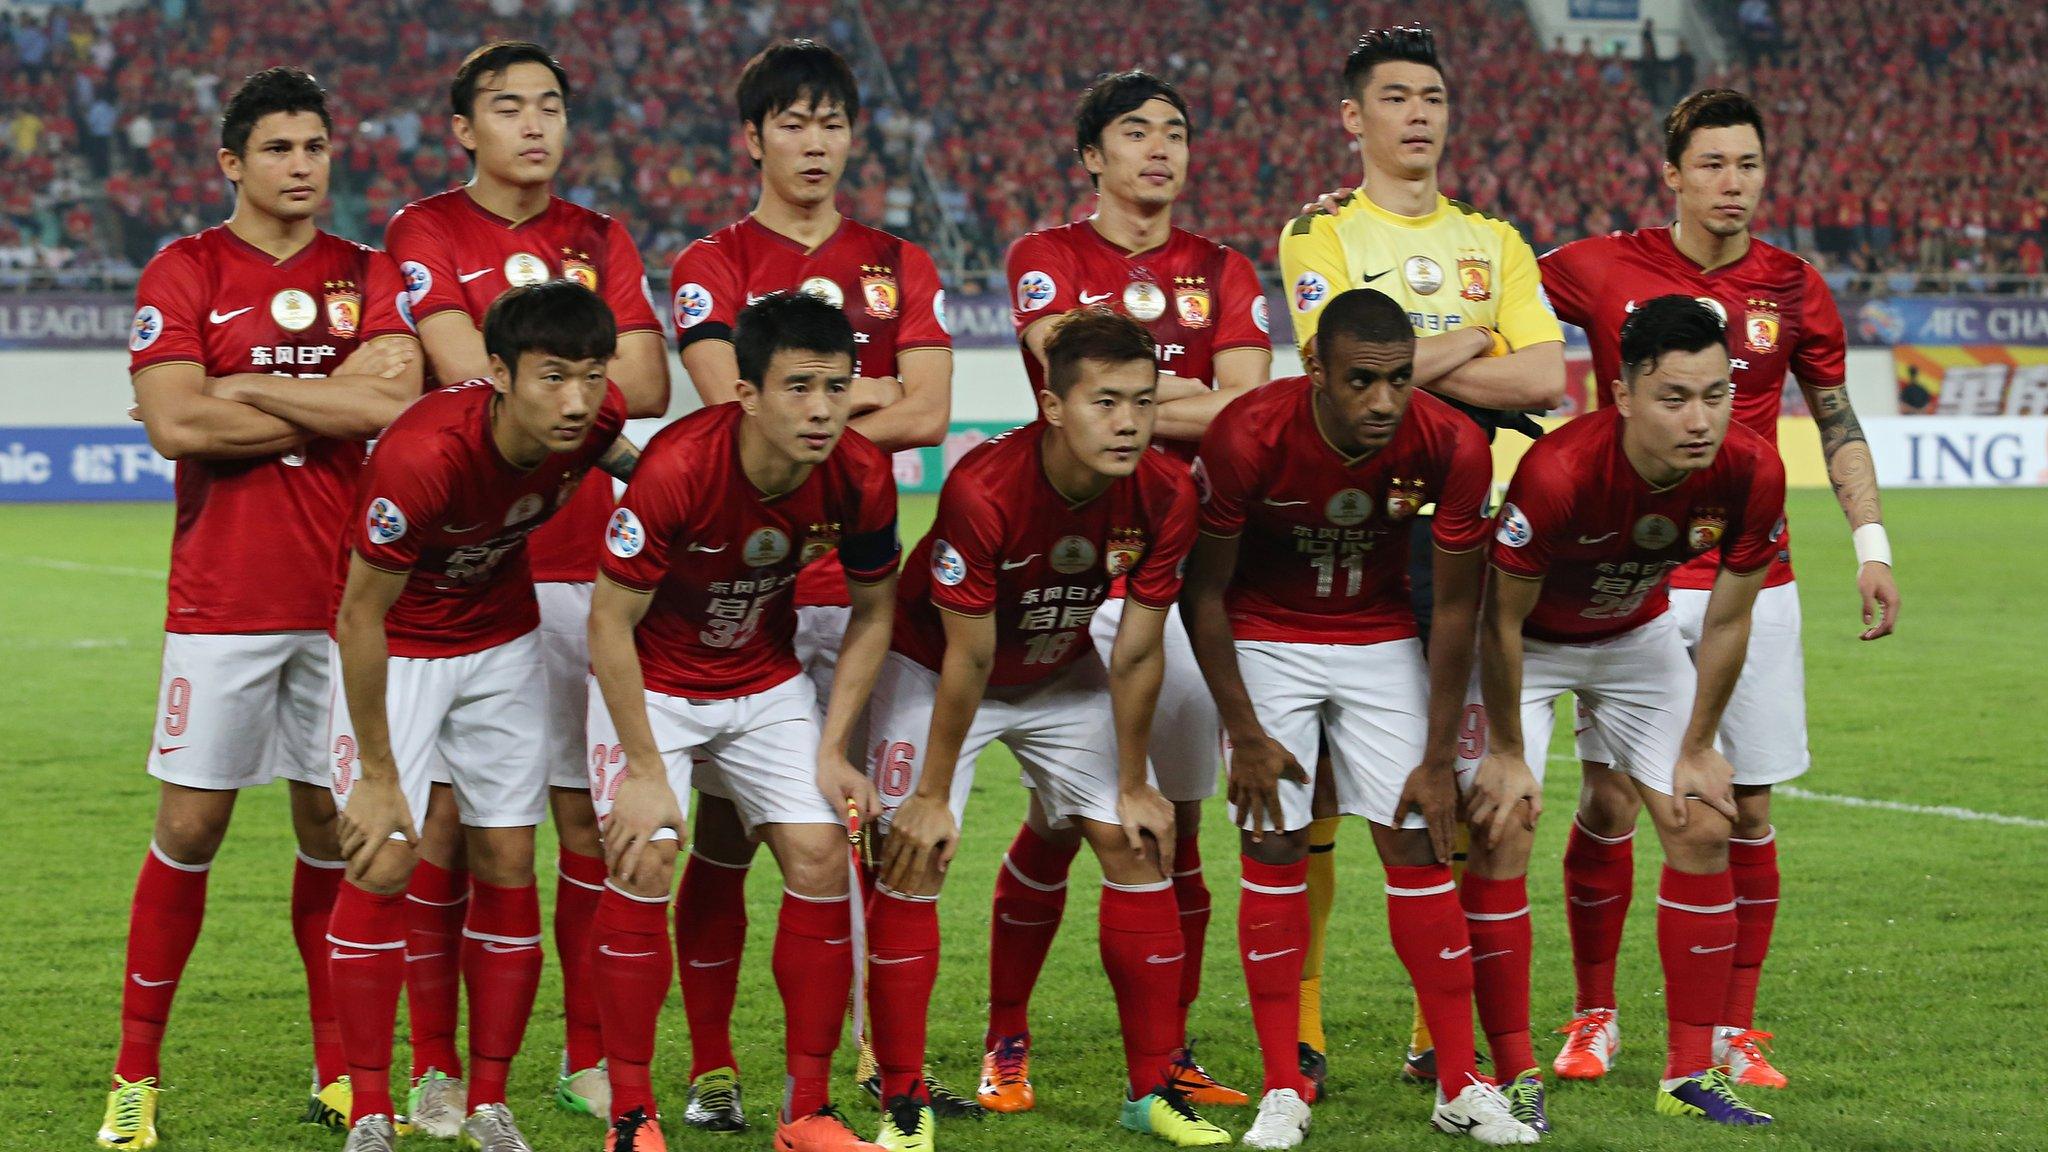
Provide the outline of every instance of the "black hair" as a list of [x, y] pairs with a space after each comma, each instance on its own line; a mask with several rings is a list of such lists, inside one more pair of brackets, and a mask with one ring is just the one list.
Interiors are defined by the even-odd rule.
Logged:
[[740, 378], [762, 388], [771, 360], [778, 351], [798, 350], [828, 355], [845, 354], [851, 363], [857, 359], [855, 333], [843, 309], [807, 292], [773, 292], [747, 306], [739, 315], [732, 340]]
[[1705, 303], [1691, 296], [1672, 294], [1657, 297], [1637, 307], [1623, 324], [1620, 333], [1620, 353], [1624, 379], [1631, 384], [1641, 375], [1653, 371], [1660, 356], [1670, 352], [1697, 352], [1725, 346], [1725, 327], [1719, 315]]
[[535, 352], [569, 361], [610, 360], [616, 349], [616, 323], [610, 308], [601, 297], [579, 283], [564, 279], [511, 288], [491, 303], [483, 323], [483, 339], [487, 353], [503, 362], [515, 375], [521, 354]]
[[1092, 362], [1111, 365], [1143, 361], [1156, 372], [1155, 342], [1149, 330], [1132, 317], [1100, 307], [1089, 307], [1070, 312], [1046, 342], [1046, 389], [1063, 399], [1079, 381], [1083, 362]]
[[1371, 288], [1356, 288], [1340, 293], [1327, 304], [1319, 315], [1314, 346], [1319, 350], [1329, 349], [1333, 338], [1340, 337], [1351, 342], [1371, 344], [1413, 344], [1415, 338], [1412, 324], [1403, 308], [1389, 296]]
[[860, 117], [859, 85], [847, 61], [830, 47], [808, 38], [777, 41], [753, 57], [744, 67], [733, 92], [741, 120], [759, 130], [769, 118], [798, 105], [839, 106], [851, 123]]
[[[1186, 100], [1173, 85], [1145, 71], [1134, 69], [1118, 73], [1102, 75], [1086, 90], [1077, 104], [1074, 115], [1075, 151], [1077, 158], [1088, 148], [1099, 147], [1103, 132], [1120, 118], [1136, 110], [1152, 99], [1160, 99], [1172, 105], [1188, 123], [1188, 133], [1192, 136], [1192, 120]], [[1091, 182], [1099, 183], [1099, 178], [1091, 174]]]
[[1707, 89], [1689, 95], [1674, 106], [1664, 121], [1666, 160], [1675, 167], [1679, 164], [1693, 132], [1701, 129], [1750, 125], [1757, 134], [1760, 150], [1765, 141], [1765, 127], [1761, 113], [1752, 100], [1741, 92], [1730, 89]]
[[312, 113], [317, 115], [327, 131], [332, 132], [332, 120], [327, 106], [326, 95], [312, 75], [294, 67], [274, 67], [248, 75], [227, 102], [220, 121], [220, 142], [223, 149], [238, 156], [245, 153], [251, 135], [263, 116], [279, 113]]
[[571, 85], [565, 68], [545, 47], [533, 42], [504, 40], [486, 44], [471, 52], [459, 66], [450, 87], [451, 109], [454, 115], [473, 118], [477, 91], [483, 78], [488, 75], [501, 75], [516, 64], [530, 62], [545, 66], [553, 75], [565, 105], [571, 97]]
[[1349, 99], [1357, 98], [1363, 93], [1373, 69], [1381, 63], [1403, 61], [1427, 66], [1444, 75], [1444, 69], [1437, 51], [1433, 30], [1417, 25], [1371, 29], [1360, 36], [1346, 59], [1342, 75], [1343, 97]]

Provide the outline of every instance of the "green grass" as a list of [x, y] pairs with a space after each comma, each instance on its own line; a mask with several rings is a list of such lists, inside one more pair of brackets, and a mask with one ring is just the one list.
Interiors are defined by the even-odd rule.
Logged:
[[[2037, 1146], [2048, 1120], [2039, 1085], [2048, 1064], [2042, 959], [2048, 830], [1780, 799], [1785, 900], [1759, 1012], [1795, 1087], [1764, 1102], [1780, 1121], [1767, 1132], [1723, 1131], [1650, 1113], [1663, 1027], [1649, 901], [1639, 898], [1625, 944], [1620, 985], [1627, 1050], [1608, 1084], [1553, 1092], [1554, 1146], [1567, 1148], [1986, 1149]], [[154, 702], [169, 506], [0, 507], [0, 877], [0, 1149], [89, 1148], [114, 1050], [127, 900], [151, 824], [154, 787], [141, 770]], [[1899, 637], [1860, 644], [1847, 537], [1826, 493], [1796, 492], [1815, 769], [1801, 784], [1819, 792], [2048, 819], [2039, 603], [2031, 596], [2048, 561], [2037, 492], [1895, 492], [1886, 499], [1907, 607]], [[166, 1149], [339, 1149], [339, 1137], [294, 1125], [308, 1077], [301, 977], [285, 918], [292, 845], [281, 787], [251, 793], [213, 873], [208, 923], [183, 984], [166, 1049]], [[1311, 1148], [1408, 1148], [1423, 1142], [1428, 1098], [1393, 1077], [1410, 1010], [1404, 979], [1386, 941], [1377, 868], [1362, 829], [1346, 830], [1330, 963], [1333, 1094], [1318, 1110]], [[1036, 1000], [1038, 1113], [944, 1130], [949, 1150], [1153, 1146], [1113, 1129], [1121, 1073], [1115, 1016], [1095, 952], [1093, 867], [1080, 864], [1064, 932]], [[946, 957], [932, 1015], [931, 1052], [946, 1078], [971, 1089], [984, 1017], [987, 903], [996, 862], [1023, 806], [1004, 752], [984, 768], [945, 903]], [[1194, 1027], [1205, 1063], [1227, 1081], [1255, 1089], [1258, 1069], [1233, 940], [1234, 839], [1220, 804], [1211, 807], [1205, 858], [1219, 907]], [[677, 1147], [763, 1149], [780, 1079], [780, 1012], [767, 969], [777, 878], [765, 863], [752, 877], [753, 921], [738, 1027], [754, 1131], [728, 1140], [672, 1134]], [[1535, 1024], [1561, 1023], [1571, 1004], [1558, 865], [1578, 777], [1574, 767], [1553, 764], [1531, 888], [1536, 897]], [[539, 1149], [598, 1148], [600, 1127], [545, 1105], [562, 1031], [552, 958], [512, 1098]], [[656, 1082], [672, 1110], [680, 1112], [685, 1036], [674, 998], [663, 1018]], [[1637, 891], [1651, 892], [1658, 860], [1645, 836]], [[932, 501], [909, 500], [905, 531], [921, 531]], [[1212, 1116], [1237, 1133], [1250, 1113], [1216, 1109]]]

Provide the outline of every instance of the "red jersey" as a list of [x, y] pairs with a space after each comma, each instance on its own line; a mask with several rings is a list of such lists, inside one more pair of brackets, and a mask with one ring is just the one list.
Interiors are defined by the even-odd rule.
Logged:
[[[1104, 305], [1144, 322], [1154, 337], [1160, 370], [1214, 386], [1214, 358], [1217, 353], [1242, 346], [1271, 350], [1266, 301], [1250, 261], [1232, 248], [1175, 227], [1164, 245], [1137, 255], [1109, 241], [1086, 219], [1024, 235], [1010, 247], [1006, 263], [1014, 323], [1019, 336], [1036, 321], [1084, 306]], [[1035, 407], [1044, 382], [1044, 366], [1027, 348], [1022, 349]], [[1187, 461], [1195, 456], [1195, 443], [1154, 439], [1153, 446]]]
[[695, 699], [723, 699], [759, 693], [801, 673], [793, 645], [796, 621], [790, 590], [800, 572], [834, 550], [846, 556], [845, 578], [873, 584], [893, 575], [899, 556], [896, 490], [889, 456], [852, 429], [795, 489], [771, 498], [754, 487], [741, 468], [739, 438], [743, 412], [738, 404], [719, 404], [683, 417], [653, 436], [609, 525], [601, 571], [613, 582], [654, 596], [634, 636], [647, 688], [664, 694]]
[[1160, 454], [1142, 453], [1138, 470], [1087, 502], [1075, 506], [1045, 476], [1039, 450], [1049, 426], [1036, 421], [980, 444], [960, 459], [945, 480], [933, 526], [913, 552], [899, 588], [893, 647], [931, 670], [940, 669], [946, 644], [938, 608], [969, 616], [996, 615], [997, 645], [990, 685], [1022, 685], [1042, 680], [1077, 660], [1094, 657], [1088, 627], [1113, 578], [1125, 576], [1129, 597], [1149, 607], [1170, 608], [1179, 594], [1186, 555], [1196, 532], [1196, 498], [1188, 468]]
[[[516, 225], [482, 207], [461, 187], [413, 202], [393, 217], [387, 227], [386, 246], [405, 278], [412, 318], [416, 323], [444, 311], [463, 311], [480, 330], [489, 305], [508, 289], [555, 279], [573, 279], [599, 294], [611, 308], [619, 334], [661, 330], [651, 302], [643, 264], [627, 228], [613, 218], [555, 197], [538, 216]], [[612, 504], [611, 478], [596, 474], [548, 529], [535, 533], [530, 546], [534, 579], [544, 582], [587, 582], [595, 579], [600, 541]]]
[[[130, 343], [130, 374], [164, 363], [195, 363], [210, 377], [256, 372], [317, 378], [327, 376], [363, 342], [411, 331], [400, 311], [401, 282], [395, 266], [382, 253], [319, 231], [304, 249], [281, 262], [220, 226], [177, 240], [153, 257], [140, 277]], [[173, 633], [232, 634], [327, 628], [334, 620], [331, 577], [335, 534], [349, 513], [365, 450], [361, 442], [315, 437], [297, 452], [268, 457], [177, 461], [166, 630]]]
[[[1775, 444], [1787, 372], [1811, 388], [1838, 388], [1846, 381], [1846, 336], [1830, 290], [1815, 269], [1800, 257], [1755, 238], [1740, 261], [1706, 272], [1676, 248], [1667, 226], [1580, 240], [1558, 248], [1539, 259], [1543, 287], [1559, 318], [1586, 329], [1603, 404], [1613, 403], [1612, 388], [1621, 375], [1619, 344], [1621, 324], [1639, 303], [1666, 294], [1692, 295], [1709, 304], [1727, 324], [1735, 421]], [[1703, 557], [1682, 567], [1671, 579], [1675, 587], [1710, 589], [1717, 566]], [[1793, 580], [1787, 537], [1766, 583], [1774, 587]]]
[[1408, 581], [1411, 522], [1424, 506], [1434, 503], [1433, 539], [1444, 552], [1469, 552], [1481, 546], [1489, 525], [1483, 514], [1492, 479], [1491, 455], [1484, 433], [1462, 413], [1418, 388], [1391, 443], [1371, 455], [1349, 459], [1330, 444], [1316, 422], [1310, 378], [1299, 376], [1271, 382], [1232, 405], [1230, 419], [1215, 422], [1203, 441], [1195, 472], [1203, 532], [1220, 537], [1244, 537], [1226, 601], [1235, 639], [1308, 644], [1370, 644], [1418, 636]]
[[[945, 317], [945, 297], [934, 262], [920, 246], [846, 218], [829, 238], [812, 251], [749, 216], [689, 245], [676, 259], [671, 272], [674, 324], [679, 351], [702, 339], [729, 340], [741, 309], [761, 296], [778, 291], [808, 291], [842, 308], [856, 331], [856, 375], [875, 378], [899, 376], [898, 356], [915, 348], [952, 348]], [[794, 603], [801, 606], [846, 605], [845, 576], [836, 551], [798, 576]]]
[[1490, 562], [1505, 573], [1544, 580], [1539, 602], [1524, 623], [1524, 635], [1550, 642], [1581, 643], [1611, 638], [1640, 626], [1666, 611], [1671, 572], [1695, 557], [1742, 574], [1770, 565], [1784, 534], [1785, 470], [1774, 446], [1739, 423], [1731, 425], [1712, 465], [1665, 490], [1653, 489], [1626, 459], [1622, 444], [1623, 421], [1617, 409], [1604, 408], [1551, 432], [1532, 446], [1518, 467], [1498, 518]]
[[417, 400], [383, 433], [362, 474], [341, 560], [344, 582], [351, 551], [381, 570], [409, 573], [408, 583], [385, 620], [390, 655], [398, 657], [452, 657], [476, 652], [513, 640], [538, 627], [539, 619], [527, 549], [527, 537], [570, 502], [578, 484], [618, 438], [626, 420], [624, 396], [608, 382], [604, 402], [583, 444], [574, 451], [550, 453], [531, 470], [520, 471], [500, 455], [491, 433], [492, 384], [478, 380], [438, 390]]

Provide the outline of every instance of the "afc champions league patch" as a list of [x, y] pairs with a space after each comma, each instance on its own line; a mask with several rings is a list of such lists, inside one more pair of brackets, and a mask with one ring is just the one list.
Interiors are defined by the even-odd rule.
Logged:
[[1514, 504], [1508, 503], [1501, 509], [1496, 535], [1497, 541], [1511, 548], [1522, 548], [1529, 543], [1533, 535], [1532, 528], [1525, 514]]
[[946, 540], [935, 540], [932, 552], [932, 576], [938, 583], [950, 587], [957, 586], [965, 580], [967, 572], [963, 558]]
[[1093, 566], [1097, 558], [1097, 551], [1094, 544], [1083, 536], [1070, 534], [1062, 537], [1053, 545], [1048, 562], [1055, 571], [1065, 575], [1074, 575], [1086, 571]]
[[1165, 314], [1168, 306], [1166, 293], [1153, 281], [1141, 278], [1129, 281], [1122, 294], [1122, 303], [1126, 314], [1144, 323], [1155, 321]]
[[540, 284], [550, 279], [550, 271], [545, 261], [534, 253], [518, 252], [508, 257], [503, 267], [503, 274], [510, 287], [522, 287]]
[[280, 290], [273, 298], [270, 305], [270, 313], [273, 320], [279, 327], [289, 332], [302, 332], [310, 328], [319, 317], [319, 309], [310, 293], [295, 288]]
[[951, 331], [946, 312], [946, 292], [942, 289], [934, 292], [932, 303], [932, 311], [933, 319], [942, 332], [950, 336]]
[[1198, 455], [1190, 469], [1190, 474], [1195, 486], [1199, 504], [1206, 505], [1210, 502], [1213, 495], [1213, 484], [1203, 458]]
[[1018, 280], [1016, 290], [1016, 310], [1025, 313], [1042, 310], [1051, 304], [1057, 292], [1056, 283], [1050, 275], [1042, 271], [1028, 271]]
[[1667, 517], [1657, 514], [1650, 514], [1638, 519], [1632, 530], [1632, 540], [1636, 546], [1651, 551], [1658, 551], [1668, 547], [1679, 538], [1679, 531], [1675, 523]]
[[1302, 273], [1295, 282], [1292, 289], [1293, 308], [1297, 312], [1307, 312], [1312, 310], [1329, 295], [1329, 282], [1321, 275], [1312, 271]]
[[394, 542], [406, 534], [408, 527], [404, 514], [394, 503], [386, 498], [378, 497], [373, 500], [367, 509], [366, 525], [368, 536], [373, 544], [384, 545]]
[[155, 305], [144, 305], [138, 309], [133, 318], [129, 346], [131, 352], [139, 353], [151, 347], [160, 337], [165, 329], [161, 311]]
[[1372, 502], [1365, 492], [1356, 488], [1346, 488], [1332, 495], [1326, 503], [1325, 514], [1332, 523], [1342, 527], [1351, 527], [1363, 522], [1371, 516]]
[[1270, 334], [1267, 298], [1261, 294], [1254, 297], [1250, 306], [1250, 315], [1256, 327], [1261, 333]]
[[1420, 295], [1432, 295], [1443, 286], [1444, 274], [1441, 265], [1431, 257], [1418, 255], [1408, 258], [1403, 265], [1403, 277], [1410, 289]]
[[763, 527], [750, 535], [744, 543], [741, 556], [743, 562], [751, 568], [767, 568], [779, 563], [790, 554], [790, 539], [781, 531], [772, 527]]
[[824, 301], [832, 306], [843, 310], [845, 305], [845, 293], [837, 282], [826, 276], [813, 276], [804, 280], [800, 285], [798, 291]]
[[701, 284], [687, 281], [676, 289], [674, 295], [674, 312], [676, 326], [680, 329], [692, 328], [701, 323], [711, 315], [715, 302], [713, 294]]
[[622, 559], [631, 559], [641, 553], [646, 541], [644, 530], [636, 514], [629, 508], [621, 506], [613, 514], [607, 527], [606, 546], [612, 554]]
[[401, 270], [405, 287], [405, 293], [410, 305], [415, 308], [422, 302], [433, 287], [433, 278], [429, 268], [418, 262], [409, 260], [402, 263]]

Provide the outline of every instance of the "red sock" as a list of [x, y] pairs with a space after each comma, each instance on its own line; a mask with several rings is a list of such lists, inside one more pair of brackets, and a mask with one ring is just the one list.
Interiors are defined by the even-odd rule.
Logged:
[[1177, 839], [1175, 851], [1174, 893], [1177, 906], [1185, 956], [1177, 1006], [1178, 1033], [1184, 1041], [1187, 1034], [1187, 1018], [1190, 1007], [1198, 999], [1207, 932], [1212, 914], [1212, 900], [1203, 875], [1199, 835], [1191, 835]]
[[1466, 872], [1459, 892], [1472, 951], [1473, 984], [1480, 1021], [1488, 1039], [1496, 1077], [1504, 1082], [1536, 1066], [1530, 1035], [1530, 982], [1532, 933], [1525, 877], [1493, 879]]
[[468, 1108], [505, 1101], [510, 1062], [518, 1054], [533, 1007], [543, 964], [542, 935], [537, 887], [531, 882], [519, 887], [500, 887], [473, 880], [470, 912], [464, 927], [463, 976], [470, 1007]]
[[851, 988], [850, 897], [807, 899], [785, 890], [780, 911], [772, 964], [774, 977], [785, 1008], [785, 1041], [787, 1081], [783, 1118], [787, 1120], [813, 1113], [829, 1102], [830, 1063], [840, 1037]]
[[1120, 886], [1104, 881], [1099, 911], [1099, 950], [1116, 1002], [1126, 1059], [1130, 1098], [1135, 1099], [1164, 1082], [1171, 1059], [1184, 1038], [1175, 1034], [1174, 1006], [1178, 995], [1183, 948], [1170, 880], [1162, 880], [1152, 885]]
[[747, 926], [745, 889], [748, 866], [713, 862], [692, 852], [685, 863], [675, 906], [677, 959], [682, 998], [688, 1024], [691, 1053], [690, 1079], [720, 1067], [738, 1067], [730, 1032]]
[[1615, 978], [1616, 962], [1633, 890], [1633, 833], [1609, 840], [1587, 832], [1575, 819], [1569, 833], [1563, 868], [1567, 901], [1566, 910], [1576, 981], [1576, 1009], [1616, 1008]]
[[1737, 941], [1727, 997], [1718, 1023], [1743, 1029], [1752, 1028], [1756, 995], [1762, 967], [1768, 953], [1779, 900], [1780, 884], [1774, 828], [1759, 840], [1730, 839], [1730, 868], [1736, 905]]
[[326, 938], [331, 911], [346, 870], [345, 861], [316, 861], [300, 853], [296, 858], [290, 902], [290, 913], [296, 942], [306, 976], [316, 1079], [322, 1087], [348, 1074], [331, 987], [329, 949]]
[[1406, 969], [1435, 1046], [1438, 1082], [1447, 1100], [1454, 1098], [1478, 1074], [1472, 1032], [1474, 974], [1471, 959], [1472, 942], [1449, 865], [1437, 864], [1418, 867], [1387, 866], [1386, 886], [1389, 930], [1396, 953]]
[[1703, 875], [1678, 872], [1667, 864], [1663, 869], [1658, 896], [1657, 938], [1664, 973], [1668, 1031], [1667, 1078], [1695, 1075], [1712, 1065], [1712, 1030], [1725, 1002], [1737, 942], [1737, 917], [1732, 877], [1727, 871]]
[[877, 884], [868, 922], [869, 962], [869, 996], [873, 1051], [880, 1069], [884, 1102], [902, 1094], [921, 1099], [927, 1095], [922, 1080], [929, 1002], [939, 969], [940, 935], [935, 896], [906, 896]]
[[380, 895], [344, 882], [337, 894], [328, 925], [330, 977], [352, 1090], [351, 1125], [368, 1115], [396, 1116], [391, 1089], [390, 1067], [398, 998], [407, 974], [407, 907], [404, 893]]
[[597, 994], [591, 974], [595, 943], [594, 919], [605, 887], [606, 868], [602, 858], [582, 855], [563, 848], [558, 850], [558, 875], [553, 934], [562, 975], [565, 1030], [565, 1059], [570, 1072], [596, 1067], [603, 1054]]
[[411, 877], [406, 895], [408, 929], [405, 956], [405, 982], [414, 1080], [433, 1069], [459, 1079], [463, 1074], [462, 1061], [454, 1041], [460, 1009], [462, 945], [461, 930], [466, 918], [470, 885], [469, 876], [420, 859]]
[[643, 1108], [650, 1117], [658, 1116], [649, 1069], [653, 1055], [659, 1014], [665, 1000], [673, 970], [667, 925], [668, 899], [631, 896], [608, 885], [602, 891], [592, 925], [594, 944], [589, 975], [602, 1022], [603, 1051], [611, 1089], [611, 1119], [615, 1120], [636, 1108]]
[[1004, 858], [995, 883], [991, 925], [990, 972], [990, 1012], [984, 1047], [991, 1050], [1000, 1038], [1019, 1035], [1029, 1037], [1028, 1008], [1031, 995], [1060, 924], [1066, 900], [1068, 872], [1080, 844], [1055, 844], [1038, 835], [1028, 824], [1022, 826]]
[[1304, 1091], [1298, 1060], [1299, 1024], [1299, 990], [1303, 961], [1309, 938], [1309, 906], [1306, 890], [1307, 860], [1274, 866], [1243, 855], [1241, 859], [1241, 888], [1238, 915], [1238, 942], [1250, 998], [1251, 1012], [1264, 1068], [1263, 1092], [1283, 1088]]
[[152, 842], [139, 872], [131, 909], [121, 1016], [122, 1040], [114, 1071], [117, 1076], [130, 1081], [160, 1076], [159, 1056], [165, 1028], [178, 983], [201, 930], [210, 865], [173, 864]]

